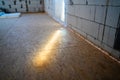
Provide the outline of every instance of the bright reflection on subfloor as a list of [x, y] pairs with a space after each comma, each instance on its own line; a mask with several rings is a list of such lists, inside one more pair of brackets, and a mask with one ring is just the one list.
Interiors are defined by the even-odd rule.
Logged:
[[59, 39], [60, 39], [60, 34], [61, 36], [60, 32], [62, 31], [58, 30], [51, 36], [51, 37], [45, 46], [42, 50], [43, 51], [39, 51], [39, 49], [36, 53], [36, 54], [33, 59], [33, 65], [36, 67], [43, 67], [46, 63], [47, 65], [52, 57], [53, 55], [54, 57], [54, 52], [52, 52], [52, 49], [55, 47], [57, 46], [55, 46]]

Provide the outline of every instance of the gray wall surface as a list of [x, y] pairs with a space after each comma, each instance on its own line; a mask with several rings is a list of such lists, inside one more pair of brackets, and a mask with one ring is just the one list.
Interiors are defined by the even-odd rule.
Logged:
[[118, 25], [118, 21], [120, 14], [120, 0], [71, 0], [73, 4], [71, 4], [70, 0], [67, 0], [66, 4], [67, 10], [66, 8], [67, 18], [67, 25], [72, 28], [78, 32], [87, 39], [89, 40], [98, 46], [106, 50], [111, 53], [111, 55], [115, 56], [116, 57], [120, 57], [120, 52], [119, 52], [113, 48], [114, 44], [116, 31], [118, 28], [117, 23]]
[[0, 0], [0, 8], [6, 9], [8, 13], [9, 12], [43, 12], [44, 10], [44, 0]]
[[61, 23], [61, 24], [65, 24], [63, 23], [65, 20], [66, 19], [62, 16], [64, 15], [65, 17], [64, 13], [66, 13], [62, 10], [65, 10], [63, 8], [65, 7], [62, 6], [64, 2], [63, 1], [65, 0], [46, 0], [44, 1], [45, 3], [45, 11], [57, 21]]
[[[67, 26], [70, 27], [90, 41], [94, 43], [96, 45], [105, 50], [109, 52], [110, 54], [111, 55], [115, 57], [120, 58], [120, 52], [116, 50], [113, 48], [115, 40], [115, 36], [116, 32], [118, 29], [118, 22], [120, 15], [120, 0], [65, 0], [66, 6], [66, 16]], [[54, 5], [54, 0], [45, 0], [51, 2], [46, 3], [46, 12], [52, 16], [53, 17], [55, 17], [54, 12], [54, 8], [53, 3]]]
[[55, 9], [54, 4], [54, 0], [47, 0], [43, 1], [45, 2], [45, 10], [50, 16], [55, 17]]

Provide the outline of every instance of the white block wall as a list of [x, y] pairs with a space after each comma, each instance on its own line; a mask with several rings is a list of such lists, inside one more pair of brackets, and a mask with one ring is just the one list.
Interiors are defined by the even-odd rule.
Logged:
[[54, 0], [47, 0], [43, 1], [45, 2], [45, 10], [50, 16], [55, 17], [55, 9], [54, 4]]
[[98, 46], [107, 51], [112, 55], [118, 58], [120, 58], [120, 52], [116, 50], [113, 48], [114, 44], [116, 31], [118, 28], [117, 23], [118, 25], [118, 21], [120, 14], [120, 0], [71, 0], [74, 3], [72, 4], [71, 5], [70, 0], [68, 0], [66, 2], [66, 3], [67, 25], [75, 30], [87, 39], [89, 40]]
[[[62, 6], [64, 2], [63, 0], [46, 0], [44, 1], [45, 2], [45, 10], [49, 15], [52, 16], [55, 20], [64, 25], [64, 21], [66, 21], [64, 20], [65, 19], [63, 14], [64, 11], [63, 11], [63, 6]], [[63, 11], [63, 12], [62, 11]]]
[[0, 0], [0, 8], [6, 9], [8, 13], [9, 12], [43, 12], [44, 10], [44, 0]]

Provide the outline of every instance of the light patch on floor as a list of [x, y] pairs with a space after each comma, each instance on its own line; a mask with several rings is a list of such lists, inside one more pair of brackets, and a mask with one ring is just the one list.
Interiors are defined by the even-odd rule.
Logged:
[[59, 30], [55, 31], [55, 32], [51, 37], [43, 49], [39, 51], [39, 50], [34, 54], [36, 54], [33, 58], [33, 65], [36, 67], [44, 67], [44, 64], [47, 64], [50, 60], [51, 56], [53, 59], [55, 57], [52, 57], [54, 54], [54, 52], [52, 52], [52, 48], [55, 47], [56, 41], [57, 43], [59, 39], [60, 41], [60, 36], [61, 32], [62, 31]]

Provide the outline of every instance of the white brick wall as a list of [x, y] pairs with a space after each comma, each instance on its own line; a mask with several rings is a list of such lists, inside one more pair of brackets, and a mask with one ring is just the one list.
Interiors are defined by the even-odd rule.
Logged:
[[[0, 7], [1, 7], [8, 10], [10, 12], [16, 12], [17, 9], [17, 12], [27, 12], [26, 9], [27, 8], [26, 5], [25, 1], [26, 2], [25, 0], [20, 1], [18, 0], [16, 0], [16, 5], [14, 4], [14, 0], [0, 0]], [[40, 4], [40, 0], [30, 0], [31, 2], [31, 4], [29, 4], [29, 0], [27, 0], [28, 9], [29, 7], [28, 11], [29, 10], [28, 12], [35, 12], [39, 12], [44, 10], [43, 4]], [[4, 1], [5, 5], [2, 4], [2, 1]], [[9, 6], [10, 4], [11, 8]], [[21, 6], [22, 3], [22, 8]], [[15, 11], [15, 9], [16, 9], [16, 10]]]
[[107, 1], [108, 0], [87, 0], [88, 2], [88, 4], [99, 5], [106, 5]]
[[104, 25], [99, 25], [99, 26], [98, 39], [100, 41], [102, 41], [103, 33], [103, 31]]
[[115, 37], [116, 29], [112, 28], [106, 26], [105, 28], [105, 32], [103, 42], [109, 46], [112, 47], [114, 46], [114, 41]]
[[76, 27], [80, 30], [83, 31], [82, 24], [82, 19], [78, 18], [77, 19]]
[[108, 45], [111, 47], [115, 46], [114, 45], [114, 41], [115, 37], [116, 29], [110, 28], [109, 36], [108, 41]]
[[73, 3], [76, 4], [86, 4], [86, 0], [73, 0]]
[[109, 5], [118, 6], [120, 6], [120, 0], [109, 0]]
[[53, 3], [54, 5], [54, 0], [45, 0], [45, 10], [50, 16], [55, 17], [54, 13], [55, 15], [55, 9]]
[[68, 5], [67, 10], [68, 13], [72, 15], [75, 15], [75, 6], [74, 5], [72, 6], [73, 5]]
[[88, 28], [87, 27], [88, 34], [92, 35], [94, 38], [97, 38], [98, 34], [99, 24], [93, 22], [89, 23], [92, 24], [87, 26]]
[[106, 26], [105, 27], [104, 36], [103, 41], [106, 45], [108, 42], [109, 35], [110, 29], [110, 27]]
[[116, 28], [117, 26], [118, 20], [120, 13], [120, 7], [108, 7], [107, 17], [106, 24], [107, 25], [111, 26]]
[[75, 12], [75, 16], [80, 16], [81, 11], [80, 10], [80, 5], [75, 5], [74, 9], [75, 7], [75, 11], [73, 12]]
[[67, 18], [67, 23], [73, 26], [76, 26], [78, 24], [76, 23], [77, 21], [76, 17], [68, 15]]
[[[116, 56], [114, 52], [117, 50], [114, 50], [113, 45], [114, 47], [115, 35], [118, 22], [118, 19], [120, 15], [120, 0], [108, 0], [110, 1], [106, 0], [72, 0], [74, 4], [72, 5], [70, 5], [69, 1], [68, 0], [66, 4], [67, 8], [67, 13], [68, 13], [67, 15], [71, 14], [72, 17], [70, 18], [67, 18], [68, 23], [66, 24], [71, 24], [71, 27], [82, 35], [86, 38], [91, 41], [95, 44], [106, 50], [112, 54], [112, 55]], [[117, 58], [120, 54], [120, 51], [118, 56], [118, 54], [117, 53]], [[73, 17], [76, 17], [76, 19], [74, 18]], [[69, 6], [73, 6], [71, 7]], [[75, 22], [76, 21], [78, 22]]]
[[95, 6], [90, 6], [82, 5], [80, 6], [80, 10], [79, 17], [80, 17], [91, 20], [94, 20], [94, 16]]
[[104, 24], [105, 18], [106, 6], [96, 6], [95, 19], [95, 21], [100, 23]]

